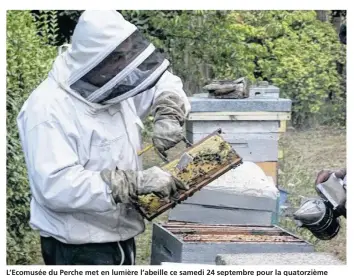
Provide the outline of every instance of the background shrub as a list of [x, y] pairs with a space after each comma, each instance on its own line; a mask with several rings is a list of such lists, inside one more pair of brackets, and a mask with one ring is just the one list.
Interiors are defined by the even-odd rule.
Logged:
[[33, 262], [37, 258], [39, 253], [33, 245], [37, 240], [28, 225], [29, 217], [30, 192], [26, 168], [18, 133], [16, 118], [24, 102], [32, 90], [46, 77], [56, 53], [56, 48], [48, 45], [37, 34], [37, 30], [32, 16], [29, 11], [7, 11], [7, 100], [6, 104], [7, 110], [7, 116], [6, 120], [7, 126], [7, 264], [25, 264]]
[[221, 13], [215, 12], [201, 12], [195, 11], [191, 13], [185, 12], [170, 19], [162, 14], [152, 17], [152, 24], [165, 32], [166, 39], [155, 38], [156, 43], [163, 48], [171, 58], [173, 68], [188, 84], [194, 84], [186, 88], [190, 94], [200, 92], [200, 88], [212, 79], [235, 79], [242, 76], [246, 76], [254, 82], [261, 80], [265, 80], [281, 88], [281, 97], [290, 98], [293, 102], [293, 124], [298, 127], [309, 126], [315, 118], [320, 119], [320, 123], [335, 123], [345, 125], [345, 89], [343, 69], [345, 65], [346, 46], [341, 44], [335, 29], [331, 23], [318, 20], [315, 11], [234, 11]]

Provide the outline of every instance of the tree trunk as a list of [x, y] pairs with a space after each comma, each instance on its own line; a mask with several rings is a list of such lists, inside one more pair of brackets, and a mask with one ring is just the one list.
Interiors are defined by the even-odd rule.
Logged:
[[317, 18], [317, 19], [323, 22], [328, 22], [329, 18], [329, 11], [327, 10], [318, 10], [317, 12], [316, 10]]
[[336, 16], [332, 18], [332, 24], [336, 30], [336, 31], [339, 35], [340, 29], [340, 28], [342, 21], [340, 14], [339, 16]]

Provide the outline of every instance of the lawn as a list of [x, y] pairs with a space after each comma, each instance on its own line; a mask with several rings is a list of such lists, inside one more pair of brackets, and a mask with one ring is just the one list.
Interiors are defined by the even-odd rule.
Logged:
[[[316, 195], [314, 188], [314, 183], [317, 173], [322, 169], [336, 169], [346, 167], [346, 134], [345, 130], [338, 130], [323, 128], [317, 130], [298, 132], [291, 131], [286, 133], [281, 140], [281, 145], [284, 149], [284, 158], [281, 163], [279, 174], [280, 180], [280, 185], [290, 192], [290, 202], [297, 207], [301, 200], [300, 195], [305, 196]], [[346, 219], [341, 220], [342, 229], [338, 236], [330, 241], [321, 241], [313, 239], [307, 231], [299, 231], [290, 219], [284, 219], [281, 225], [292, 231], [298, 233], [304, 238], [315, 244], [317, 250], [332, 253], [338, 256], [341, 260], [346, 261]]]

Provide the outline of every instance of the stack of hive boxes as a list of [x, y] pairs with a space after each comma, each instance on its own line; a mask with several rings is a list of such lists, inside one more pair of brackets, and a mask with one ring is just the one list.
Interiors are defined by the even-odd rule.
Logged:
[[217, 129], [221, 128], [223, 132], [223, 136], [227, 141], [231, 143], [239, 155], [246, 161], [254, 162], [263, 169], [267, 176], [273, 177], [275, 185], [277, 182], [277, 171], [279, 155], [279, 151], [278, 142], [280, 133], [285, 131], [285, 122], [291, 118], [291, 100], [279, 98], [279, 88], [262, 82], [262, 85], [250, 87], [250, 96], [245, 99], [220, 99], [212, 98], [207, 94], [196, 94], [190, 98], [191, 108], [191, 112], [186, 124], [186, 135], [188, 140], [193, 143], [198, 141]]
[[[217, 254], [305, 252], [313, 252], [313, 246], [276, 226], [279, 201], [278, 192], [273, 183], [277, 184], [278, 148], [278, 140], [280, 132], [284, 130], [284, 121], [290, 120], [291, 100], [279, 98], [279, 88], [263, 83], [262, 85], [251, 87], [250, 94], [247, 99], [215, 99], [206, 94], [197, 94], [190, 98], [192, 109], [186, 124], [186, 136], [191, 143], [196, 143], [217, 129], [221, 128], [225, 140], [230, 143], [245, 162], [239, 167], [232, 170], [215, 180], [193, 196], [169, 211], [169, 222], [164, 225], [153, 224], [151, 264], [160, 264], [166, 262], [214, 264]], [[265, 180], [269, 178], [275, 181]]]

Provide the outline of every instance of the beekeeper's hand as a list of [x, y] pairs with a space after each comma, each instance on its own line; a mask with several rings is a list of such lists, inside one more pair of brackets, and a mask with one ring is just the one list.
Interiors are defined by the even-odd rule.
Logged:
[[185, 119], [185, 104], [182, 98], [175, 93], [171, 93], [165, 92], [156, 99], [152, 107], [152, 111], [154, 118], [153, 136], [152, 140], [155, 147], [160, 153], [166, 156], [165, 152], [180, 142], [183, 138], [183, 126]]
[[105, 170], [101, 172], [101, 176], [106, 183], [111, 187], [113, 199], [117, 203], [130, 203], [132, 199], [137, 199], [137, 196], [153, 193], [158, 195], [162, 198], [166, 199], [173, 195], [176, 191], [176, 184], [174, 178], [168, 173], [157, 167], [153, 167], [143, 171], [121, 170], [117, 169], [115, 170]]
[[336, 177], [341, 179], [343, 180], [346, 176], [346, 168], [344, 168], [336, 171], [326, 170], [321, 170], [318, 174], [315, 183], [315, 185], [322, 183], [328, 180], [330, 176], [333, 173], [335, 173]]
[[155, 147], [162, 155], [166, 157], [166, 151], [173, 147], [180, 142], [183, 138], [183, 130], [181, 124], [177, 120], [165, 118], [155, 122], [154, 125], [153, 137], [152, 140]]

